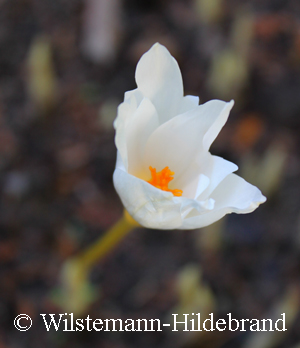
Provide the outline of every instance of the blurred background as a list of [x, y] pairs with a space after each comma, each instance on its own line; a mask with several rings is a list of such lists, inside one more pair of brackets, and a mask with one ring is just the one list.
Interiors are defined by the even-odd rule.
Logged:
[[[14, 0], [0, 0], [0, 294], [0, 348], [36, 347], [171, 348], [181, 347], [234, 348], [300, 348], [300, 342], [300, 13], [300, 0]], [[167, 231], [136, 229], [128, 235], [108, 257], [92, 269], [91, 280], [96, 290], [96, 299], [81, 317], [102, 318], [146, 318], [172, 322], [171, 313], [201, 313], [202, 320], [211, 312], [217, 318], [227, 318], [227, 312], [237, 319], [279, 318], [281, 313], [286, 313], [286, 331], [257, 333], [248, 331], [198, 333], [172, 332], [164, 328], [162, 332], [78, 332], [46, 331], [39, 313], [65, 313], [55, 301], [61, 267], [64, 261], [93, 242], [120, 218], [123, 209], [112, 183], [116, 152], [112, 124], [125, 91], [135, 88], [134, 73], [139, 57], [156, 42], [165, 45], [177, 60], [182, 71], [186, 94], [199, 95], [202, 103], [215, 98], [236, 102], [227, 124], [213, 145], [212, 152], [239, 165], [239, 174], [262, 190], [269, 200], [250, 215], [231, 215], [204, 229], [192, 231]], [[13, 325], [14, 318], [21, 313], [27, 313], [33, 320], [33, 327], [27, 332], [19, 332]]]

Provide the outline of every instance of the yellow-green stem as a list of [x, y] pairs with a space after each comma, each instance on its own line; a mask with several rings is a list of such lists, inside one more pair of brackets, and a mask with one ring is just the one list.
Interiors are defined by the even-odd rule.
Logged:
[[72, 311], [76, 315], [83, 313], [91, 302], [93, 302], [97, 297], [92, 285], [88, 282], [89, 274], [93, 265], [101, 260], [105, 256], [135, 227], [139, 226], [125, 210], [123, 217], [111, 228], [92, 245], [78, 255], [66, 261], [62, 268], [61, 276], [62, 284], [62, 293], [55, 300], [61, 307], [68, 311]]
[[93, 265], [95, 263], [107, 255], [123, 238], [126, 235], [134, 228], [139, 225], [131, 218], [127, 212], [125, 212], [122, 218], [111, 228], [92, 245], [80, 254], [78, 255], [77, 259], [86, 270], [90, 269]]

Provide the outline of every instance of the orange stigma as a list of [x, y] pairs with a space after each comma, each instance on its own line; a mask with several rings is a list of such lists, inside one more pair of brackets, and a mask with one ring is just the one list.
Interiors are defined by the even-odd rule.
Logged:
[[182, 196], [183, 191], [179, 189], [176, 189], [172, 190], [168, 188], [168, 183], [175, 178], [172, 177], [175, 173], [170, 170], [168, 166], [159, 172], [156, 172], [156, 168], [152, 168], [151, 166], [149, 167], [151, 174], [152, 178], [148, 181], [147, 182], [159, 189], [173, 193], [174, 196]]

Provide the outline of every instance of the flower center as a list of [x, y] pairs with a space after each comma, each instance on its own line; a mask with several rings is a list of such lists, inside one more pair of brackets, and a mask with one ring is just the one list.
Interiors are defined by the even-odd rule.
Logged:
[[152, 178], [148, 181], [147, 182], [156, 187], [164, 191], [172, 192], [174, 196], [182, 196], [183, 191], [179, 189], [176, 189], [172, 190], [168, 188], [168, 183], [175, 178], [172, 177], [175, 173], [170, 170], [168, 166], [159, 172], [156, 172], [156, 168], [152, 168], [151, 166], [149, 167], [151, 174]]

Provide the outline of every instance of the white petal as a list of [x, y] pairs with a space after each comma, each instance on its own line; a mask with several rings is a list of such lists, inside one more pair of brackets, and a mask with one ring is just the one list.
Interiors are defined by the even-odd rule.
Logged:
[[183, 189], [183, 194], [185, 197], [192, 198], [202, 201], [207, 199], [211, 193], [225, 177], [238, 169], [238, 168], [235, 164], [220, 157], [211, 155], [209, 152], [202, 152], [197, 154], [195, 158], [190, 165], [180, 177], [175, 176], [174, 186]]
[[234, 105], [234, 101], [227, 103], [223, 101], [217, 100], [213, 100], [204, 104], [201, 112], [201, 117], [204, 117], [206, 120], [206, 124], [207, 130], [203, 140], [204, 149], [208, 150], [220, 131], [227, 121], [230, 111]]
[[127, 102], [131, 102], [132, 98], [134, 98], [136, 102], [137, 106], [136, 107], [140, 104], [143, 98], [144, 98], [143, 95], [140, 90], [136, 89], [132, 90], [125, 92], [124, 97], [124, 101]]
[[122, 124], [130, 118], [136, 110], [143, 98], [143, 96], [139, 90], [135, 89], [130, 91], [125, 92], [124, 98], [124, 102], [119, 105], [118, 109], [118, 113], [116, 119], [115, 118], [114, 125], [115, 129], [116, 129]]
[[180, 70], [176, 61], [165, 47], [157, 43], [143, 55], [138, 63], [136, 70], [136, 81], [138, 88], [144, 96], [150, 99], [154, 105], [159, 115], [161, 124], [176, 115], [181, 100], [183, 97], [183, 84]]
[[209, 185], [211, 180], [206, 176], [204, 174], [200, 174], [197, 187], [194, 195], [194, 199], [197, 199], [202, 193]]
[[[189, 215], [192, 211], [195, 211], [197, 215], [207, 213], [212, 210], [213, 210], [214, 206], [215, 203], [213, 199], [208, 199], [204, 201], [199, 201], [192, 199], [191, 199], [184, 197], [179, 197], [178, 200], [180, 200], [181, 204], [181, 210], [182, 218], [185, 219], [185, 217]], [[181, 225], [180, 229], [184, 229]], [[183, 220], [183, 224], [184, 222], [186, 220]]]
[[[185, 175], [180, 178], [180, 180], [176, 180], [174, 184], [174, 187], [178, 187], [178, 188], [183, 190], [183, 196], [188, 198], [195, 199], [209, 186], [210, 180], [208, 177], [201, 173], [200, 175], [195, 175], [200, 171], [198, 170], [194, 173], [189, 170], [188, 172], [187, 170], [186, 175]], [[186, 185], [183, 185], [184, 180]], [[189, 177], [190, 175], [190, 179], [188, 179]], [[187, 180], [186, 182], [185, 179]]]
[[135, 177], [116, 167], [113, 177], [115, 187], [121, 199], [124, 206], [132, 217], [143, 226], [151, 228], [162, 229], [174, 229], [178, 228], [182, 225], [181, 208], [180, 202], [175, 202], [174, 197], [172, 193], [160, 190], [149, 184], [145, 181]]
[[266, 198], [262, 194], [260, 190], [256, 187], [247, 182], [242, 178], [235, 174], [230, 174], [221, 182], [211, 195], [211, 198], [215, 199], [216, 203], [216, 209], [229, 208], [233, 212], [243, 213], [247, 213], [251, 212], [257, 208], [260, 204], [265, 202]]
[[206, 211], [201, 214], [194, 216], [189, 218], [189, 217], [185, 218], [182, 225], [180, 229], [192, 229], [201, 228], [209, 225], [219, 220], [227, 214], [226, 208], [221, 210], [212, 210], [208, 212]]
[[[173, 118], [156, 129], [149, 138], [145, 148], [145, 165], [155, 167], [159, 171], [168, 165], [171, 170], [175, 172], [175, 177], [179, 178], [183, 172], [190, 166], [195, 157], [201, 153], [203, 136], [205, 129], [202, 122], [206, 120], [199, 116], [199, 111], [202, 106], [198, 106], [197, 108], [184, 114], [177, 116]], [[200, 172], [196, 172], [196, 176], [200, 175]]]
[[179, 104], [178, 114], [181, 114], [191, 110], [199, 106], [199, 97], [190, 95], [186, 95], [181, 101], [180, 106]]
[[158, 127], [159, 123], [158, 116], [156, 110], [153, 105], [149, 99], [144, 98], [126, 126], [126, 137], [128, 156], [128, 172], [132, 174], [141, 178], [146, 178], [150, 175], [148, 167], [145, 174], [143, 163], [143, 159], [145, 146], [148, 139], [152, 132]]
[[[168, 165], [178, 178], [183, 172], [189, 168], [193, 161], [199, 162], [199, 156], [202, 156], [204, 152], [208, 151], [211, 142], [217, 135], [228, 118], [229, 112], [233, 105], [233, 102], [227, 103], [222, 101], [214, 100], [199, 106], [181, 115], [178, 115], [162, 125], [151, 135], [145, 149], [145, 160], [147, 164], [160, 170]], [[201, 172], [196, 172], [198, 176]], [[174, 184], [177, 182], [174, 179]]]
[[126, 170], [128, 167], [127, 145], [126, 142], [126, 133], [125, 131], [126, 125], [130, 119], [134, 114], [140, 102], [141, 94], [136, 88], [136, 90], [130, 91], [125, 93], [124, 102], [119, 105], [118, 110], [117, 116], [114, 122], [114, 126], [116, 130], [115, 143], [117, 148], [124, 163]]
[[213, 156], [209, 152], [202, 160], [201, 166], [203, 174], [210, 178], [210, 182], [206, 190], [201, 192], [201, 195], [195, 197], [201, 200], [206, 199], [210, 195], [223, 179], [233, 172], [238, 170], [238, 166], [233, 163], [222, 158], [217, 156]]
[[213, 210], [200, 213], [194, 210], [188, 215], [186, 217], [181, 228], [184, 229], [191, 229], [204, 227], [215, 222], [220, 219], [225, 215], [232, 212], [239, 213], [249, 213], [253, 211], [262, 203], [264, 203], [266, 199], [258, 188], [248, 183], [243, 179], [235, 174], [230, 174], [223, 180], [211, 195], [211, 199], [215, 200], [215, 205]]
[[116, 168], [120, 169], [124, 171], [126, 171], [126, 169], [121, 155], [119, 151], [117, 151], [116, 166]]

